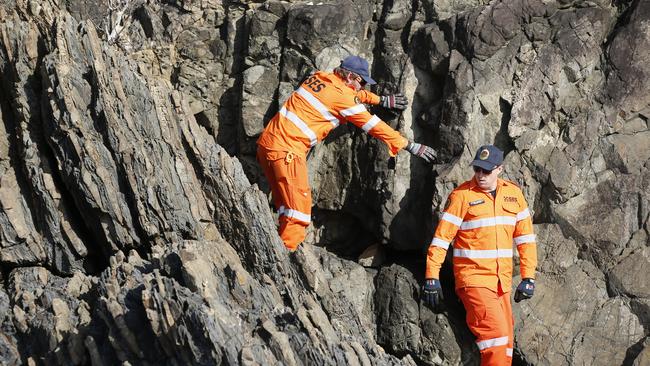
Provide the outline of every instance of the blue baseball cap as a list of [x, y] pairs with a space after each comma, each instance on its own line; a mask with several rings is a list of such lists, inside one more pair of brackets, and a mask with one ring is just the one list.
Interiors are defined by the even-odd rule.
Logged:
[[503, 151], [493, 145], [485, 145], [480, 147], [477, 151], [474, 159], [471, 164], [473, 166], [477, 166], [486, 170], [492, 170], [503, 163]]
[[368, 62], [364, 58], [357, 56], [349, 56], [342, 60], [340, 67], [357, 74], [362, 77], [367, 84], [372, 85], [377, 83], [371, 78], [369, 73]]

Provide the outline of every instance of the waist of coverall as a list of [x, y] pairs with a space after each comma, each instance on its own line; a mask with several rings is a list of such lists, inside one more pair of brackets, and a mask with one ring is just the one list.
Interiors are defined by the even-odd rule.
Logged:
[[271, 161], [284, 160], [288, 165], [292, 162], [297, 159], [302, 159], [303, 161], [306, 157], [305, 155], [297, 152], [286, 149], [277, 148], [273, 149], [270, 149], [262, 145], [258, 145], [258, 147], [264, 155], [267, 161]]
[[[257, 145], [263, 148], [268, 152], [277, 152], [282, 153], [291, 152], [301, 158], [305, 159], [310, 149], [302, 140], [289, 137], [283, 134], [277, 134], [271, 129], [265, 129], [257, 141]], [[272, 161], [276, 159], [268, 159]]]

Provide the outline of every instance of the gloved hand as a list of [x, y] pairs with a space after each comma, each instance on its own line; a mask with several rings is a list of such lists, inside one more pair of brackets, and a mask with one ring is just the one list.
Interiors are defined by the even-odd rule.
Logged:
[[381, 96], [380, 99], [380, 105], [385, 108], [403, 110], [407, 108], [408, 104], [408, 99], [401, 93], [397, 93], [397, 94]]
[[421, 144], [413, 142], [409, 142], [407, 146], [406, 145], [406, 150], [412, 154], [417, 156], [423, 159], [427, 162], [431, 162], [435, 161], [437, 157], [435, 151], [431, 147]]
[[425, 303], [430, 305], [435, 312], [439, 312], [443, 298], [441, 285], [439, 279], [426, 279], [423, 288], [422, 298]]
[[517, 287], [514, 297], [515, 302], [518, 303], [522, 300], [528, 299], [532, 297], [534, 293], [535, 286], [534, 279], [524, 278]]

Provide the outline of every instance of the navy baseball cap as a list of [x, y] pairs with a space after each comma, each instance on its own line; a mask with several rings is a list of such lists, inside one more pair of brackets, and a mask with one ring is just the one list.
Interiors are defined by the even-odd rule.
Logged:
[[368, 62], [364, 58], [357, 56], [349, 56], [342, 60], [340, 67], [357, 74], [362, 77], [367, 84], [372, 85], [377, 83], [371, 78], [369, 73]]
[[492, 170], [503, 163], [503, 152], [499, 149], [493, 145], [485, 145], [480, 147], [477, 151], [474, 159], [471, 164], [471, 165], [480, 167], [486, 170]]

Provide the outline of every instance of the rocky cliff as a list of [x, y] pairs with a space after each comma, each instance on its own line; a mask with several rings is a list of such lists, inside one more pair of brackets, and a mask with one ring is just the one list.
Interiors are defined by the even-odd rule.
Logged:
[[[442, 365], [477, 364], [477, 351], [453, 289], [449, 267], [443, 267], [446, 311], [436, 315], [419, 302], [426, 250], [440, 207], [453, 187], [472, 176], [467, 166], [476, 147], [493, 142], [506, 152], [506, 177], [521, 184], [533, 212], [540, 259], [536, 296], [515, 306], [516, 330], [515, 365], [650, 365], [650, 48], [650, 2], [643, 0], [441, 0], [336, 0], [321, 2], [182, 0], [112, 0], [107, 2], [70, 0], [3, 0], [0, 4], [0, 348], [1, 365], [184, 365], [241, 364]], [[341, 126], [310, 153], [309, 164], [314, 197], [314, 221], [305, 244], [297, 253], [287, 253], [277, 235], [267, 187], [254, 158], [256, 136], [299, 81], [314, 69], [331, 69], [347, 54], [359, 54], [371, 60], [376, 94], [403, 91], [412, 102], [403, 114], [375, 111], [405, 136], [435, 147], [441, 160], [434, 167], [403, 153], [391, 159], [383, 145], [350, 126]]]

